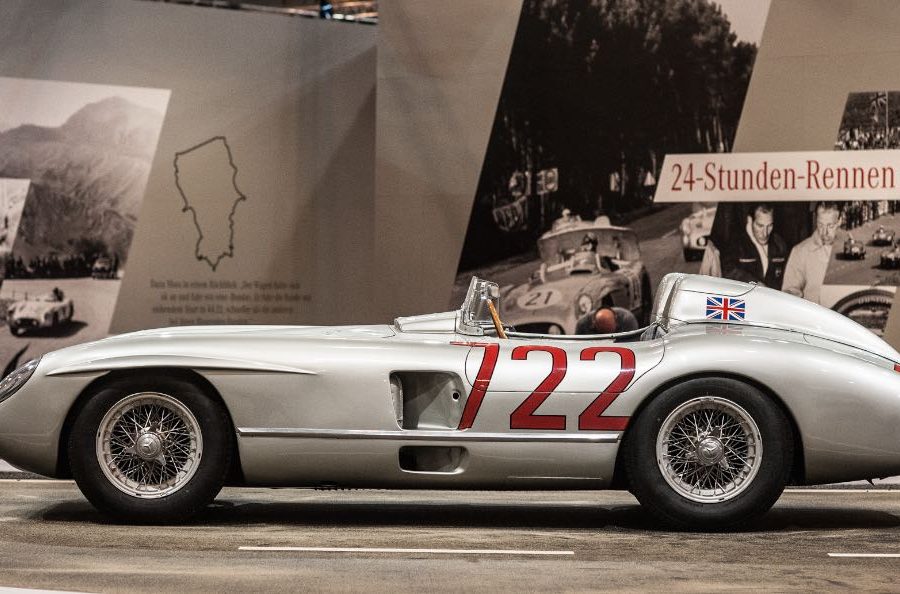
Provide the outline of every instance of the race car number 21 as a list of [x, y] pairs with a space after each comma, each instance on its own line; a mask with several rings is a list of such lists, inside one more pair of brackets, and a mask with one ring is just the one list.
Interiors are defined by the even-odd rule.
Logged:
[[[566, 430], [566, 415], [536, 414], [536, 410], [550, 397], [565, 377], [568, 368], [566, 351], [558, 347], [543, 345], [523, 345], [513, 349], [511, 355], [512, 361], [526, 361], [532, 352], [545, 352], [551, 354], [551, 371], [510, 415], [509, 429]], [[583, 349], [580, 354], [581, 361], [595, 361], [600, 354], [609, 353], [617, 355], [620, 363], [618, 376], [578, 415], [578, 430], [621, 431], [626, 428], [629, 417], [607, 416], [602, 415], [634, 378], [635, 370], [635, 355], [631, 349], [612, 346], [597, 346]], [[471, 428], [486, 394], [498, 360], [500, 347], [499, 343], [454, 343], [456, 345], [484, 348], [485, 352], [470, 393], [467, 399], [458, 428], [460, 430]]]

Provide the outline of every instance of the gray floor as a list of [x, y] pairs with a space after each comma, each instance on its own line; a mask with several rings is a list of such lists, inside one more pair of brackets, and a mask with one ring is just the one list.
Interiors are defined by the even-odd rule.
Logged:
[[[189, 591], [304, 590], [323, 591], [570, 590], [665, 591], [894, 589], [899, 558], [834, 558], [829, 553], [900, 553], [900, 490], [789, 491], [766, 517], [741, 534], [676, 533], [659, 530], [627, 492], [544, 492], [534, 493], [260, 490], [225, 489], [214, 506], [192, 525], [135, 527], [109, 523], [88, 505], [71, 482], [0, 481], [0, 586], [85, 591]], [[323, 551], [240, 551], [241, 546], [320, 547]], [[472, 552], [487, 549], [503, 553]]]

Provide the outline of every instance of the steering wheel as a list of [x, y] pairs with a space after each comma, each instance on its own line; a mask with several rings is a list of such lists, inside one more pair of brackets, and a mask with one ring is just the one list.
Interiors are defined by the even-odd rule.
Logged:
[[487, 300], [488, 307], [490, 312], [493, 323], [499, 338], [506, 339], [507, 337], [496, 308], [491, 300]]

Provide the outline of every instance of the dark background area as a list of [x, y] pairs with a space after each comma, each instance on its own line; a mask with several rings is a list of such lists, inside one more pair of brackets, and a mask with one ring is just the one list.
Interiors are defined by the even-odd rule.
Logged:
[[[558, 3], [547, 0], [525, 0], [468, 228], [459, 268], [464, 271], [534, 249], [534, 242], [565, 207], [588, 220], [604, 213], [616, 224], [625, 224], [649, 211], [663, 155], [669, 152], [715, 152], [730, 151], [756, 54], [756, 45], [738, 41], [720, 7], [705, 0], [628, 0], [598, 4], [583, 0]], [[509, 189], [510, 176], [517, 171], [537, 172], [549, 168], [559, 168], [558, 191], [524, 198], [524, 215], [514, 228], [502, 232], [494, 220], [494, 210], [516, 200]]]

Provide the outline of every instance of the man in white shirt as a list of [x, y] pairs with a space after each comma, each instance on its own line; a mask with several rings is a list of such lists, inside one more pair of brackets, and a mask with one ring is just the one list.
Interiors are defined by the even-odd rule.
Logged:
[[816, 227], [811, 236], [798, 244], [792, 249], [786, 267], [782, 289], [786, 292], [805, 298], [816, 303], [820, 303], [820, 292], [831, 256], [833, 244], [842, 219], [840, 208], [836, 202], [822, 202], [816, 206]]

